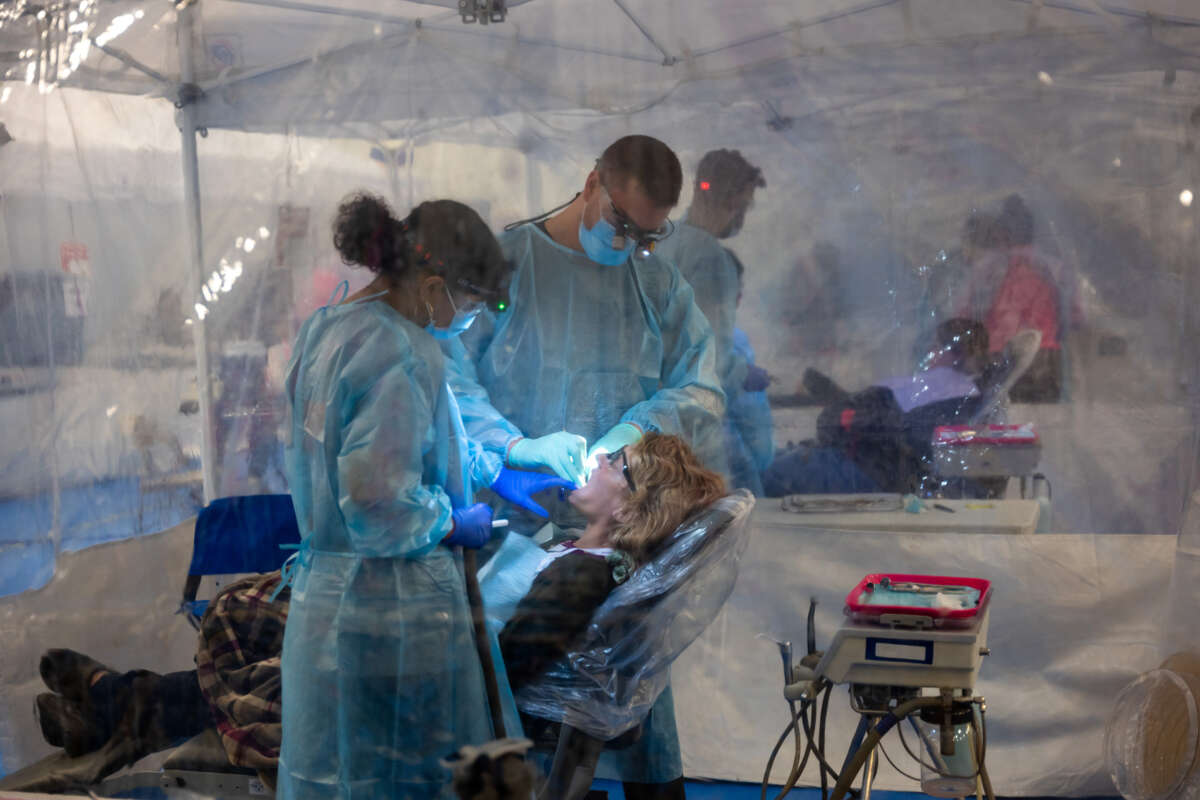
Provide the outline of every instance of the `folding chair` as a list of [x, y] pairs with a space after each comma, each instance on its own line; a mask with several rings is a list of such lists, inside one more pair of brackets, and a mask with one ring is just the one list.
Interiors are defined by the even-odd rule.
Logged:
[[533, 684], [523, 687], [515, 697], [537, 749], [553, 742], [553, 763], [538, 800], [580, 800], [589, 790], [602, 749], [628, 746], [637, 740], [641, 724], [668, 683], [671, 664], [715, 619], [733, 590], [740, 560], [749, 539], [748, 521], [755, 499], [747, 490], [737, 490], [681, 525], [658, 554], [615, 590], [596, 611], [579, 645]]
[[[196, 600], [202, 579], [206, 577], [271, 572], [280, 568], [290, 554], [288, 546], [299, 545], [300, 535], [290, 495], [251, 495], [216, 499], [199, 513], [195, 527], [192, 558], [185, 583], [180, 610], [197, 630], [210, 599]], [[161, 773], [135, 774], [106, 781], [101, 787], [114, 793], [152, 784], [170, 790], [180, 789], [220, 798], [260, 798], [270, 793], [254, 770], [236, 766], [230, 763], [215, 728], [210, 728], [181, 745], [165, 759]]]
[[290, 553], [285, 547], [299, 544], [300, 536], [290, 495], [252, 495], [217, 499], [203, 509], [197, 517], [193, 541], [193, 552], [179, 610], [197, 630], [210, 599], [196, 600], [203, 577], [241, 574], [266, 573], [279, 569]]

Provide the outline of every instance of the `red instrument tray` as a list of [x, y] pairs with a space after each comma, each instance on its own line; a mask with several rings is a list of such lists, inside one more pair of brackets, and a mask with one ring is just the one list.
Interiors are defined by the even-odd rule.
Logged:
[[[877, 619], [884, 614], [897, 615], [924, 616], [943, 621], [954, 620], [968, 622], [977, 615], [990, 599], [992, 585], [990, 580], [966, 577], [879, 573], [866, 575], [847, 595], [845, 613], [859, 620]], [[912, 582], [937, 585], [965, 586], [979, 590], [979, 601], [972, 609], [947, 609], [913, 606], [868, 605], [857, 601], [869, 583], [879, 584], [886, 576], [892, 583]]]

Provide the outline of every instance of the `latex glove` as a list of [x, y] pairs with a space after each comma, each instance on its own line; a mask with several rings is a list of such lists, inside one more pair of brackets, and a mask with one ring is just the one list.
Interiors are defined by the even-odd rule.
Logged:
[[534, 472], [529, 472], [502, 467], [498, 476], [490, 487], [496, 494], [517, 505], [543, 517], [549, 517], [546, 509], [534, 501], [530, 495], [552, 488], [571, 490], [578, 488], [575, 483], [557, 476], [552, 476]]
[[450, 533], [441, 541], [448, 546], [460, 546], [472, 549], [479, 549], [491, 539], [493, 510], [486, 503], [478, 503], [469, 507], [453, 510], [452, 515], [454, 526]]
[[592, 446], [588, 453], [586, 464], [589, 475], [596, 466], [598, 459], [601, 455], [617, 451], [622, 447], [633, 444], [640, 440], [643, 435], [642, 430], [637, 426], [628, 422], [622, 422], [615, 426]]
[[525, 438], [519, 440], [510, 447], [507, 457], [508, 464], [513, 467], [532, 469], [547, 467], [554, 471], [560, 477], [575, 484], [582, 484], [584, 480], [584, 462], [586, 454], [587, 442], [583, 437], [563, 431], [533, 439]]
[[756, 365], [748, 365], [747, 372], [743, 385], [744, 390], [750, 392], [757, 392], [767, 390], [770, 380], [768, 372], [764, 369]]

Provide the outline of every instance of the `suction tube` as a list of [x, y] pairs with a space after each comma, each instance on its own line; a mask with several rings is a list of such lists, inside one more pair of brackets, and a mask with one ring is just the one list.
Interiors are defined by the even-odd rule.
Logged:
[[[830, 800], [843, 800], [850, 788], [858, 772], [868, 760], [871, 753], [883, 737], [891, 728], [914, 712], [927, 707], [940, 707], [944, 704], [942, 698], [934, 697], [920, 697], [903, 703], [882, 717], [876, 725], [868, 730], [866, 737], [854, 756], [838, 778]], [[988, 800], [996, 800], [983, 762], [978, 767], [980, 779]]]

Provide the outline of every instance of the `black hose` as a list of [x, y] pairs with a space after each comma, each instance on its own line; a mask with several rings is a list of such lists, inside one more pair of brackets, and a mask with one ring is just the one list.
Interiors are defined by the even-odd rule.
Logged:
[[887, 714], [873, 727], [869, 728], [862, 744], [856, 752], [850, 762], [841, 773], [834, 788], [831, 800], [842, 800], [847, 793], [856, 775], [866, 762], [871, 752], [885, 734], [894, 726], [900, 723], [909, 715], [915, 711], [925, 707], [942, 707], [942, 698], [928, 697], [920, 697], [904, 702]]
[[463, 562], [465, 586], [472, 617], [477, 649], [483, 671], [494, 737], [500, 739], [507, 737], [500, 699], [499, 685], [493, 661], [490, 642], [487, 632], [480, 589], [477, 578], [477, 558], [475, 550], [463, 548]]
[[[827, 776], [837, 779], [839, 774], [830, 767], [825, 759], [823, 742], [819, 740], [814, 730], [816, 719], [811, 722], [805, 717], [801, 715], [801, 720], [804, 725], [806, 735], [810, 741], [818, 741], [817, 747], [813, 749], [813, 753], [821, 769], [821, 779], [824, 793], [828, 791], [828, 783]], [[829, 696], [832, 690], [832, 684], [825, 689], [824, 708], [827, 712]], [[815, 710], [816, 701], [814, 698], [813, 702]]]
[[826, 744], [826, 729], [825, 725], [829, 699], [830, 688], [827, 688], [824, 694], [820, 719], [818, 747], [818, 762], [820, 770], [821, 795], [823, 800], [828, 800], [828, 765], [825, 760]]
[[807, 654], [811, 655], [817, 652], [816, 647], [815, 616], [817, 601], [815, 597], [810, 598], [810, 605], [807, 617], [806, 644]]
[[796, 723], [797, 719], [807, 719], [804, 715], [810, 707], [815, 711], [815, 705], [810, 701], [801, 701], [801, 706], [799, 712], [795, 712], [795, 702], [789, 702], [789, 707], [793, 710], [792, 719], [781, 735], [773, 750], [765, 771], [761, 789], [760, 800], [766, 800], [767, 789], [769, 784], [770, 773], [778, 753], [790, 732], [795, 731], [796, 743], [792, 767], [787, 781], [775, 800], [782, 800], [794, 787], [807, 764], [809, 756], [813, 751], [813, 744], [810, 739], [805, 747], [803, 758], [800, 754], [800, 728]]
[[882, 738], [877, 746], [884, 757], [895, 771], [904, 777], [917, 783], [921, 783], [921, 778], [912, 775], [900, 768], [887, 752], [882, 743]]
[[[812, 743], [807, 741], [802, 758], [800, 753], [801, 735], [801, 726], [796, 724], [797, 715], [794, 703], [789, 702], [789, 706], [793, 709], [793, 715], [791, 727], [794, 733], [795, 741], [793, 763], [787, 781], [775, 800], [783, 800], [795, 785], [807, 764], [809, 755], [812, 750]], [[811, 704], [802, 701], [798, 714], [803, 715]]]
[[[796, 727], [796, 720], [797, 714], [794, 702], [789, 701], [789, 707], [792, 713], [789, 722], [785, 727], [772, 750], [765, 769], [761, 787], [760, 800], [766, 800], [767, 791], [769, 784], [770, 774], [777, 756], [788, 736]], [[793, 762], [794, 769], [799, 750], [797, 741], [796, 755]], [[804, 713], [804, 707], [802, 706], [799, 713]]]

